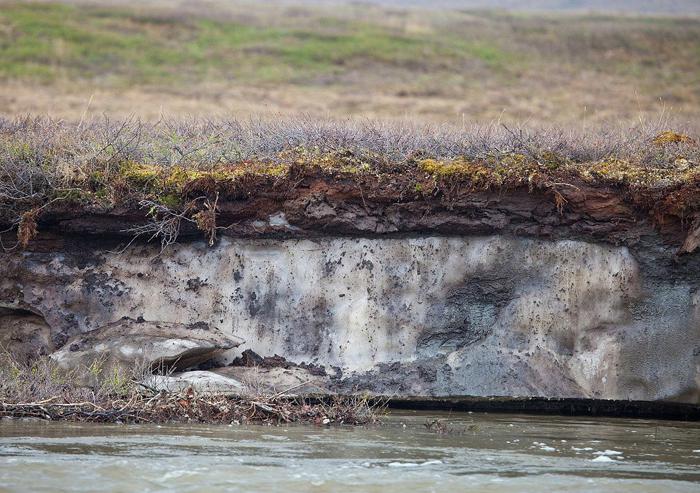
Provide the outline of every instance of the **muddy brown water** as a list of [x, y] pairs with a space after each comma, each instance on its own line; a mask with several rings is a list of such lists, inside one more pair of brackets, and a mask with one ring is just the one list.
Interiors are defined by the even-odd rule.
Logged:
[[[231, 491], [264, 492], [359, 492], [406, 493], [422, 491], [533, 492], [551, 491], [700, 492], [700, 423], [644, 420], [557, 417], [475, 413], [451, 414], [417, 412], [392, 412], [380, 426], [361, 427], [174, 425], [104, 425], [0, 420], [0, 492], [45, 492], [64, 491], [87, 492], [208, 492]], [[442, 418], [440, 434], [425, 425], [437, 418]]]

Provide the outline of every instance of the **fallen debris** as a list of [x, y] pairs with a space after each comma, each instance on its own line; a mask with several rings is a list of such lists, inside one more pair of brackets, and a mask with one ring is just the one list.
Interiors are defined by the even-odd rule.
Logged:
[[181, 371], [212, 359], [226, 350], [236, 347], [242, 343], [241, 339], [226, 335], [204, 323], [186, 324], [155, 322], [125, 317], [120, 320], [95, 330], [78, 335], [69, 340], [61, 349], [51, 354], [51, 359], [64, 369], [77, 369], [82, 384], [93, 384], [100, 375], [110, 375], [127, 374], [135, 367], [140, 365], [149, 368], [160, 368], [168, 370]]
[[187, 422], [233, 424], [255, 423], [272, 425], [284, 423], [300, 422], [321, 425], [358, 425], [378, 422], [385, 409], [385, 402], [365, 395], [305, 397], [293, 397], [281, 392], [273, 394], [253, 393], [249, 388], [239, 396], [218, 388], [200, 391], [194, 389], [191, 377], [207, 373], [211, 383], [220, 384], [231, 379], [209, 372], [191, 372], [181, 375], [148, 376], [136, 375], [130, 380], [116, 380], [110, 375], [103, 376], [90, 386], [79, 385], [78, 371], [63, 369], [47, 358], [41, 358], [30, 365], [22, 365], [6, 357], [0, 359], [0, 418], [35, 418], [54, 421], [58, 420], [112, 423], [150, 423]]

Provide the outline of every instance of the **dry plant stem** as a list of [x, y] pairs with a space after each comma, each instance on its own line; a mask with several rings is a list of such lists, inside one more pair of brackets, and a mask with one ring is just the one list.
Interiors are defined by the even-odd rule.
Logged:
[[328, 402], [319, 401], [312, 403], [304, 399], [286, 396], [280, 393], [274, 395], [256, 394], [245, 396], [232, 396], [197, 392], [192, 387], [180, 392], [157, 391], [141, 383], [155, 369], [138, 363], [129, 375], [104, 374], [99, 361], [84, 370], [98, 376], [98, 380], [92, 388], [74, 386], [76, 371], [64, 371], [47, 358], [40, 358], [31, 364], [20, 364], [5, 352], [0, 359], [0, 417], [33, 417], [50, 420], [62, 420], [96, 422], [163, 423], [167, 422], [240, 423], [257, 423], [274, 424], [292, 422], [351, 424], [364, 424], [377, 422], [383, 411], [382, 403], [370, 404], [368, 398], [351, 396], [333, 398]]
[[0, 402], [0, 417], [39, 417], [43, 419], [97, 422], [183, 422], [223, 423], [240, 422], [274, 424], [296, 422], [306, 422], [320, 424], [368, 424], [378, 422], [383, 410], [382, 404], [370, 404], [368, 400], [351, 397], [334, 397], [330, 403], [310, 404], [295, 398], [259, 396], [255, 398], [214, 395], [199, 395], [191, 389], [176, 393], [133, 394], [127, 399], [109, 399], [99, 404], [91, 402], [55, 403], [51, 400], [39, 402]]
[[173, 211], [167, 207], [150, 200], [142, 200], [139, 204], [140, 209], [148, 209], [148, 215], [152, 220], [144, 225], [124, 230], [134, 235], [132, 241], [127, 244], [124, 250], [135, 240], [140, 237], [146, 235], [149, 242], [155, 239], [160, 239], [162, 251], [170, 245], [176, 242], [180, 231], [180, 224], [182, 220], [193, 221], [184, 214]]

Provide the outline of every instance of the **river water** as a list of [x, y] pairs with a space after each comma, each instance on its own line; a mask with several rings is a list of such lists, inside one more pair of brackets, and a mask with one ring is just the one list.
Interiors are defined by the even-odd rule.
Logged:
[[[379, 426], [360, 427], [175, 425], [97, 425], [8, 420], [0, 420], [0, 492], [105, 492], [168, 491], [199, 492], [238, 491], [255, 492], [359, 492], [406, 493], [422, 491], [448, 492], [459, 491], [492, 492], [614, 491], [627, 492], [700, 492], [700, 423], [488, 414], [401, 413], [388, 415]], [[445, 420], [442, 434], [427, 428], [426, 424], [439, 417]]]

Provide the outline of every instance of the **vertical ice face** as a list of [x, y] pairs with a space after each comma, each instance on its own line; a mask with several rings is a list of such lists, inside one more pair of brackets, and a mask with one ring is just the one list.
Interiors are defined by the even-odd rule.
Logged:
[[418, 391], [438, 393], [589, 396], [611, 398], [669, 398], [696, 389], [700, 298], [696, 286], [670, 279], [648, 279], [627, 248], [573, 241], [548, 241], [498, 236], [480, 237], [423, 237], [384, 239], [328, 237], [311, 240], [270, 240], [222, 239], [215, 249], [199, 243], [179, 244], [157, 257], [149, 247], [136, 247], [121, 255], [103, 251], [98, 262], [80, 268], [56, 253], [50, 261], [26, 259], [24, 267], [33, 281], [23, 288], [22, 299], [44, 315], [51, 327], [90, 330], [125, 316], [155, 321], [191, 323], [203, 321], [247, 341], [237, 351], [249, 348], [263, 355], [279, 354], [290, 360], [342, 368], [345, 374], [375, 371], [384, 363], [423, 369]]

